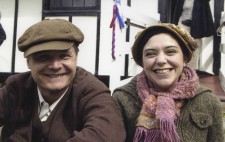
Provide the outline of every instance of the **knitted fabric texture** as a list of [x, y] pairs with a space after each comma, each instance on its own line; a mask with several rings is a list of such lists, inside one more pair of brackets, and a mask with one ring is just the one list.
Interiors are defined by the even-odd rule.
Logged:
[[146, 75], [143, 70], [137, 77], [137, 87], [138, 95], [143, 103], [141, 111], [136, 124], [136, 130], [135, 135], [133, 141], [138, 142], [142, 141], [145, 142], [179, 142], [179, 137], [176, 131], [176, 127], [175, 122], [176, 118], [180, 115], [180, 109], [183, 104], [183, 100], [194, 97], [197, 89], [199, 85], [199, 79], [195, 71], [188, 67], [184, 67], [183, 71], [178, 81], [175, 85], [164, 92], [160, 92], [155, 89], [152, 84], [148, 83]]

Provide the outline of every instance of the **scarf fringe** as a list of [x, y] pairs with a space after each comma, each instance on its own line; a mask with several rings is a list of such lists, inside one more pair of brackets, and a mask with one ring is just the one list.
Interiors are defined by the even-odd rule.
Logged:
[[176, 131], [176, 126], [175, 128], [174, 122], [169, 122], [166, 120], [160, 120], [160, 127], [161, 135], [162, 139], [166, 142], [179, 142], [179, 137]]
[[141, 141], [146, 142], [156, 142], [156, 140], [160, 138], [160, 131], [156, 129], [152, 129], [150, 130], [146, 129], [143, 127], [137, 127], [136, 130], [135, 135], [133, 139], [133, 142], [143, 142]]
[[170, 123], [166, 121], [162, 121], [161, 119], [160, 124], [160, 130], [158, 129], [152, 129], [150, 130], [143, 127], [138, 126], [136, 129], [135, 136], [134, 134], [133, 142], [142, 142], [140, 141], [147, 142], [154, 142], [160, 140], [163, 142], [178, 142], [180, 141], [179, 138], [178, 134], [177, 134], [175, 125], [173, 125]]

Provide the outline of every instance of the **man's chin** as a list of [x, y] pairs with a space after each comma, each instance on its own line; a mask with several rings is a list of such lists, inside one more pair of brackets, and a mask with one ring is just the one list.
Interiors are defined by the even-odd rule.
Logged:
[[50, 86], [45, 88], [51, 92], [57, 92], [65, 90], [65, 88], [68, 88], [64, 86]]

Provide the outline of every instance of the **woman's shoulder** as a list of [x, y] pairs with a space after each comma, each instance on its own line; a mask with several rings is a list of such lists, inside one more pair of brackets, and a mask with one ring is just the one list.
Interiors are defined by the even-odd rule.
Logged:
[[211, 106], [216, 105], [220, 105], [220, 101], [217, 95], [209, 88], [205, 86], [201, 85], [200, 85], [197, 90], [196, 92], [196, 96], [193, 99], [193, 101], [197, 102], [195, 101], [197, 101], [199, 105]]
[[206, 98], [204, 97], [209, 98], [217, 98], [217, 95], [214, 93], [216, 92], [214, 92], [209, 88], [205, 86], [201, 85], [200, 84], [196, 92], [196, 96], [201, 97], [202, 97]]
[[136, 77], [135, 77], [131, 79], [128, 83], [114, 89], [116, 90], [113, 91], [113, 95], [124, 92], [126, 93], [133, 94], [136, 90]]
[[121, 86], [115, 89], [112, 94], [113, 98], [115, 98], [117, 100], [137, 100], [138, 96], [137, 97], [136, 81], [136, 77], [133, 77], [128, 83]]

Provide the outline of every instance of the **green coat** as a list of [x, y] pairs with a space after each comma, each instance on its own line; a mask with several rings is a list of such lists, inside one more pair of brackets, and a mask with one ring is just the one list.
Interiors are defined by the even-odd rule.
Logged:
[[[181, 113], [176, 121], [177, 131], [179, 135], [182, 142], [224, 142], [223, 126], [222, 115], [222, 110], [219, 99], [207, 88], [203, 86], [200, 86], [197, 91], [197, 95], [194, 98], [186, 100], [184, 105], [181, 109]], [[135, 131], [136, 120], [139, 115], [142, 105], [142, 103], [137, 95], [136, 84], [136, 77], [134, 77], [129, 83], [121, 87], [114, 90], [113, 94], [113, 98], [116, 100], [118, 108], [120, 111], [123, 117], [127, 135], [126, 138], [126, 142], [132, 142]]]

